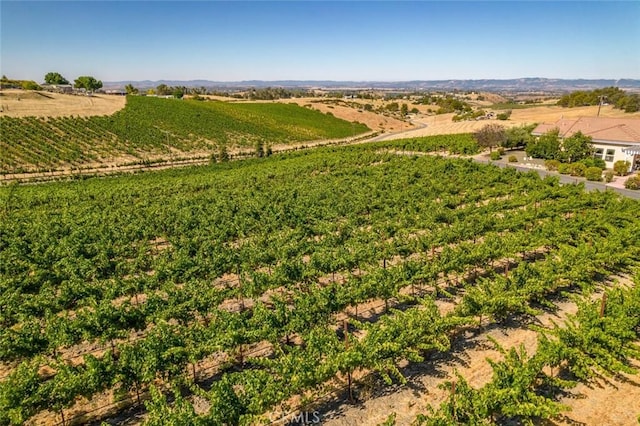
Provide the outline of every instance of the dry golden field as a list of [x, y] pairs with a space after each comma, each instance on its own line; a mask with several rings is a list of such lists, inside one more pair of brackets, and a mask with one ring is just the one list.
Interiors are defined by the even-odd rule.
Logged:
[[[412, 120], [419, 128], [400, 134], [388, 135], [389, 139], [424, 136], [442, 134], [453, 134], [475, 132], [490, 123], [496, 123], [508, 127], [537, 123], [552, 123], [562, 118], [596, 117], [598, 106], [592, 106], [572, 108], [565, 108], [553, 105], [547, 105], [513, 110], [510, 119], [505, 121], [491, 120], [467, 121], [455, 122], [451, 120], [454, 114], [431, 115], [427, 116], [421, 115]], [[601, 117], [640, 119], [640, 113], [626, 113], [611, 106], [602, 106], [600, 113]]]
[[[416, 108], [421, 112], [410, 121], [401, 120], [389, 114], [383, 114], [364, 110], [364, 105], [368, 103], [377, 109], [392, 101], [357, 99], [348, 100], [319, 98], [297, 98], [279, 100], [275, 102], [292, 103], [313, 108], [325, 113], [329, 112], [341, 119], [361, 122], [373, 130], [388, 133], [403, 132], [393, 137], [406, 137], [473, 132], [490, 122], [488, 120], [452, 122], [453, 114], [434, 115], [427, 112], [435, 107], [431, 105], [415, 105], [408, 100], [398, 100], [394, 102], [407, 103], [410, 109]], [[37, 116], [44, 117], [110, 115], [125, 107], [126, 100], [125, 96], [107, 95], [83, 96], [9, 89], [0, 91], [0, 114], [12, 117]], [[509, 121], [498, 121], [502, 125], [509, 127], [517, 125], [546, 122], [554, 122], [562, 118], [575, 118], [583, 116], [597, 116], [598, 106], [567, 108], [551, 105], [545, 105], [522, 109], [514, 109]], [[640, 118], [640, 113], [628, 114], [609, 105], [601, 108], [600, 117], [612, 117]], [[500, 95], [484, 94], [486, 100], [471, 102], [485, 108], [493, 102], [505, 101]], [[212, 99], [237, 102], [237, 99], [214, 96], [206, 96]]]
[[102, 94], [91, 96], [52, 93], [41, 91], [27, 91], [14, 89], [0, 91], [0, 115], [15, 117], [35, 116], [43, 117], [81, 116], [110, 115], [125, 107], [126, 98], [122, 96]]

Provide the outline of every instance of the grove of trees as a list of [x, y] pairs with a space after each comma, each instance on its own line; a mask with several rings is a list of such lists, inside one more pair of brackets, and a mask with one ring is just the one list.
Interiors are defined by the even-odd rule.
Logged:
[[606, 87], [608, 88], [597, 89], [590, 91], [576, 91], [568, 94], [561, 97], [557, 104], [566, 107], [571, 107], [593, 105], [597, 105], [603, 102], [614, 105], [616, 108], [624, 110], [626, 112], [635, 112], [640, 111], [640, 95], [628, 93], [616, 87]]
[[539, 137], [538, 139], [532, 139], [527, 143], [526, 148], [527, 155], [548, 160], [556, 160], [570, 163], [589, 158], [593, 154], [592, 138], [583, 134], [582, 132], [577, 132], [571, 136], [561, 140], [558, 129], [552, 129]]

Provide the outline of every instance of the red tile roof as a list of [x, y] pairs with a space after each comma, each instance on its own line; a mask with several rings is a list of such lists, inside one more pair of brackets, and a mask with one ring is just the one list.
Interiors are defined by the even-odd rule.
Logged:
[[539, 125], [533, 130], [532, 134], [542, 134], [555, 128], [559, 129], [561, 137], [569, 137], [579, 131], [588, 136], [592, 137], [594, 141], [605, 141], [627, 143], [640, 143], [640, 119], [617, 118], [582, 117], [577, 119], [561, 119], [553, 124], [543, 123]]

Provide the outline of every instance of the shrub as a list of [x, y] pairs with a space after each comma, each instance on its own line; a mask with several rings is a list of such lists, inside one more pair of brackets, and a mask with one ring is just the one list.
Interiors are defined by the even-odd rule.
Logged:
[[593, 158], [593, 165], [594, 167], [598, 167], [603, 170], [606, 169], [606, 163], [603, 159], [599, 158]]
[[605, 182], [609, 183], [612, 182], [614, 175], [614, 171], [609, 169], [608, 169], [604, 171], [604, 176]]
[[602, 179], [602, 171], [603, 170], [598, 167], [588, 167], [585, 171], [584, 175], [588, 181], [601, 181]]
[[40, 86], [34, 81], [23, 81], [21, 85], [24, 90], [41, 90], [41, 86]]
[[613, 169], [618, 176], [624, 176], [627, 174], [631, 164], [630, 163], [629, 161], [619, 160], [614, 163], [613, 168]]
[[573, 176], [584, 177], [587, 169], [587, 168], [588, 167], [581, 163], [573, 163], [570, 165], [571, 175]]
[[516, 156], [514, 155], [510, 155], [508, 158], [508, 162], [512, 163], [517, 162], [518, 162], [518, 160]]
[[640, 189], [640, 175], [639, 175], [628, 177], [625, 183], [625, 188], [627, 189], [636, 190]]
[[561, 165], [560, 161], [556, 160], [545, 160], [544, 164], [547, 170], [552, 171], [558, 171], [560, 165]]
[[501, 159], [501, 155], [499, 151], [493, 151], [492, 153], [491, 151], [490, 158], [492, 160], [499, 160]]
[[508, 111], [497, 114], [496, 117], [499, 120], [508, 120], [511, 115], [511, 110], [508, 110]]
[[559, 163], [557, 169], [560, 174], [569, 174], [572, 172], [572, 168], [570, 164], [564, 163]]
[[604, 160], [600, 158], [595, 158], [591, 157], [578, 161], [588, 167], [598, 167], [602, 170], [606, 169], [606, 164]]
[[498, 150], [498, 152], [501, 156], [504, 155], [505, 151], [505, 149], [501, 147], [499, 148], [498, 148], [497, 152]]

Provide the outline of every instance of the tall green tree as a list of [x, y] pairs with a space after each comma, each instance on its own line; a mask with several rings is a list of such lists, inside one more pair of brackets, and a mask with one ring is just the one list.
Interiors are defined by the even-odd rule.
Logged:
[[127, 94], [137, 94], [139, 93], [139, 89], [135, 87], [131, 84], [127, 84], [125, 87], [125, 90]]
[[171, 87], [170, 87], [165, 84], [161, 84], [156, 87], [156, 94], [159, 96], [164, 96], [169, 95], [173, 92], [172, 91]]
[[492, 152], [492, 148], [503, 144], [506, 138], [505, 130], [503, 126], [496, 124], [488, 124], [474, 134], [474, 138], [475, 138], [479, 146], [484, 147], [488, 147]]
[[172, 90], [172, 95], [176, 98], [180, 99], [183, 98], [185, 92], [184, 88], [180, 87], [174, 87]]
[[46, 84], [58, 85], [65, 84], [69, 84], [69, 81], [65, 78], [59, 73], [57, 72], [50, 72], [45, 75], [44, 80]]
[[526, 146], [532, 139], [531, 131], [533, 130], [534, 126], [518, 126], [510, 128], [505, 131], [505, 138], [503, 142], [502, 146], [506, 148], [513, 148], [521, 146]]
[[74, 80], [74, 88], [83, 88], [89, 92], [93, 92], [103, 87], [102, 81], [98, 80], [91, 76], [81, 76]]
[[582, 132], [578, 131], [573, 135], [563, 140], [562, 145], [564, 159], [571, 163], [591, 156], [593, 152], [592, 138], [583, 134]]
[[559, 133], [559, 129], [555, 128], [540, 136], [537, 140], [533, 140], [527, 144], [526, 151], [527, 155], [537, 158], [550, 159], [558, 160], [562, 158]]

